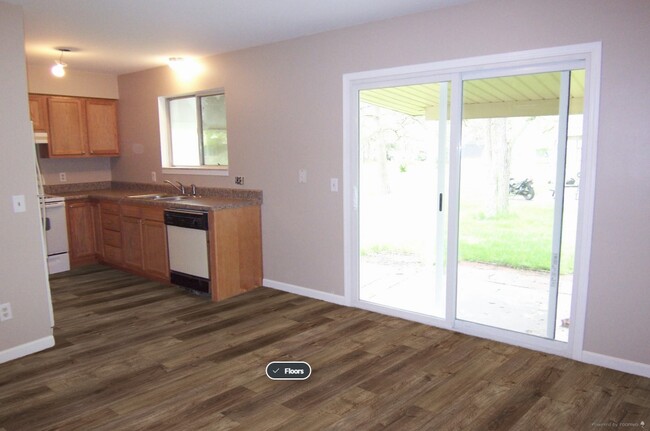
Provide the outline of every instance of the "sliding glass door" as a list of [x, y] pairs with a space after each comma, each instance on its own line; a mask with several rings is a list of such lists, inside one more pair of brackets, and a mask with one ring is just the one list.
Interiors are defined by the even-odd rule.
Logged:
[[[483, 336], [552, 351], [566, 351], [576, 311], [583, 306], [575, 303], [574, 293], [587, 290], [582, 278], [589, 261], [575, 256], [579, 253], [588, 253], [587, 241], [593, 205], [593, 159], [583, 147], [583, 125], [588, 123], [585, 106], [588, 61], [578, 55], [559, 60], [557, 55], [541, 62], [524, 55], [508, 67], [509, 57], [477, 68], [460, 61], [456, 66], [402, 74], [394, 69], [383, 79], [372, 74], [350, 82], [350, 187], [346, 195], [350, 203], [345, 212], [350, 221], [346, 236], [351, 254], [346, 275], [352, 305]], [[589, 180], [583, 192], [585, 172]]]
[[424, 84], [380, 87], [359, 91], [359, 178], [360, 274], [359, 291], [361, 300], [377, 305], [429, 316], [442, 316], [444, 311], [446, 222], [442, 199], [447, 184], [449, 133], [448, 118], [449, 82], [433, 82]]
[[582, 114], [583, 69], [463, 80], [462, 144], [460, 178], [456, 319], [551, 339], [567, 341], [570, 322], [571, 282], [576, 236]]

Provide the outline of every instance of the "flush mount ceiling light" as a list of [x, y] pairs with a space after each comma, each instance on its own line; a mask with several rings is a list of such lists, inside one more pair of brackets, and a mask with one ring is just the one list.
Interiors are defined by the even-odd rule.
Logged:
[[171, 69], [175, 71], [179, 71], [183, 69], [185, 67], [186, 61], [183, 57], [170, 57], [168, 60], [168, 64]]
[[60, 52], [60, 56], [58, 60], [55, 60], [55, 65], [51, 69], [51, 73], [56, 77], [61, 77], [65, 76], [65, 68], [68, 65], [62, 61], [63, 54], [73, 51], [69, 48], [55, 48]]
[[168, 57], [168, 63], [169, 67], [174, 71], [178, 78], [184, 81], [188, 81], [192, 79], [201, 72], [201, 67], [199, 63], [195, 60], [190, 58], [180, 57]]

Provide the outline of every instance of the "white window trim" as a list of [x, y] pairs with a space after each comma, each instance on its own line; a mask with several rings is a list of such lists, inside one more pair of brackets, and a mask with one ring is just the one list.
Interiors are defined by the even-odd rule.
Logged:
[[161, 163], [162, 173], [167, 174], [192, 175], [228, 176], [229, 172], [230, 160], [228, 165], [224, 166], [172, 166], [171, 144], [167, 101], [171, 99], [189, 96], [194, 96], [198, 97], [207, 95], [220, 94], [225, 94], [224, 88], [217, 88], [215, 89], [181, 94], [161, 96], [158, 97], [158, 105], [161, 155]]
[[162, 174], [197, 175], [227, 176], [228, 177], [229, 173], [228, 167], [224, 166], [225, 167], [200, 166], [198, 167], [193, 166], [189, 167], [162, 167]]

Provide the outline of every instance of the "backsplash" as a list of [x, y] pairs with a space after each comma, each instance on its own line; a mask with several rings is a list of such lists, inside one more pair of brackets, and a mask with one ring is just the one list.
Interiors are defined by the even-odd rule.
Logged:
[[44, 191], [47, 194], [53, 194], [71, 192], [85, 191], [92, 190], [98, 190], [111, 189], [112, 181], [103, 181], [101, 182], [75, 183], [61, 184], [43, 185]]
[[[177, 192], [170, 185], [164, 184], [138, 183], [111, 181], [105, 181], [101, 182], [97, 182], [66, 184], [44, 185], [44, 193], [51, 194], [97, 190], [131, 190], [139, 192]], [[256, 200], [262, 203], [263, 194], [261, 190], [236, 189], [224, 188], [197, 187], [197, 194], [201, 196], [209, 196], [233, 199], [237, 199]]]

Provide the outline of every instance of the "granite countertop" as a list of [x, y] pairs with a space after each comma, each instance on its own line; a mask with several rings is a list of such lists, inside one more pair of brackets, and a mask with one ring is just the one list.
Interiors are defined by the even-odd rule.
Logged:
[[134, 196], [152, 194], [178, 195], [178, 193], [170, 187], [156, 185], [129, 183], [114, 183], [104, 183], [96, 183], [97, 188], [93, 188], [93, 184], [73, 185], [66, 187], [46, 187], [45, 191], [49, 195], [62, 197], [67, 201], [86, 199], [102, 199], [137, 205], [158, 206], [168, 208], [182, 208], [204, 210], [219, 210], [237, 208], [249, 206], [258, 206], [262, 204], [262, 192], [257, 190], [224, 189], [216, 188], [201, 188], [197, 189], [198, 196], [176, 201], [164, 200], [157, 200], [145, 197], [139, 198], [128, 196]]

